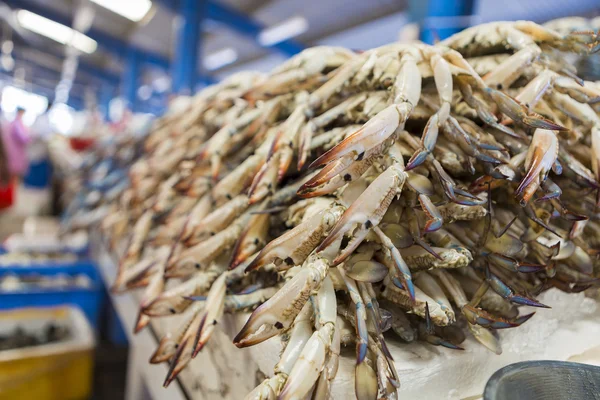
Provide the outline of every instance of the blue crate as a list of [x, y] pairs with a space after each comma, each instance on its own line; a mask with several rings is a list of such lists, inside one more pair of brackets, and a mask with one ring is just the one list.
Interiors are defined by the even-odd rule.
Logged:
[[79, 261], [73, 263], [39, 264], [28, 266], [14, 266], [0, 267], [0, 277], [9, 274], [14, 274], [20, 276], [35, 274], [46, 276], [52, 276], [60, 274], [74, 275], [81, 274], [87, 275], [92, 280], [92, 287], [87, 289], [79, 288], [55, 289], [50, 288], [30, 289], [22, 291], [0, 292], [0, 310], [27, 307], [35, 307], [54, 306], [67, 304], [78, 306], [84, 313], [93, 327], [97, 330], [102, 305], [104, 298], [102, 281], [94, 263], [87, 261]]

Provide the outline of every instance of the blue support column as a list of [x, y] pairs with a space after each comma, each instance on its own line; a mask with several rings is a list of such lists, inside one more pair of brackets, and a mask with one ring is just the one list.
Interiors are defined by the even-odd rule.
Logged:
[[108, 86], [104, 86], [100, 88], [98, 95], [97, 93], [98, 99], [98, 105], [101, 112], [105, 120], [108, 121], [109, 119], [109, 106], [114, 94], [113, 88]]
[[206, 12], [206, 0], [181, 0], [180, 4], [179, 17], [181, 20], [181, 24], [177, 33], [177, 50], [172, 70], [173, 76], [173, 93], [192, 95], [194, 93], [196, 84], [198, 80], [198, 57], [200, 49], [202, 32], [201, 29], [201, 24]]
[[432, 44], [437, 40], [442, 40], [460, 31], [466, 27], [455, 26], [451, 27], [436, 27], [427, 23], [427, 17], [450, 17], [469, 16], [473, 14], [474, 0], [430, 0], [426, 1], [410, 0], [410, 9], [413, 21], [418, 22], [421, 28], [420, 38], [423, 42]]
[[137, 100], [137, 93], [139, 85], [140, 64], [139, 55], [136, 50], [130, 50], [127, 55], [125, 61], [125, 68], [122, 83], [122, 95], [127, 103], [129, 108], [132, 112], [136, 112]]

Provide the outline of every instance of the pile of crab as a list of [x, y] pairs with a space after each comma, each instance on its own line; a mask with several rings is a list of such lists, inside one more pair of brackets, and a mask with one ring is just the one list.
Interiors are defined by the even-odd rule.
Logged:
[[597, 283], [600, 272], [595, 250], [600, 248], [600, 145], [599, 86], [579, 78], [564, 54], [583, 56], [599, 50], [599, 36], [591, 32], [559, 33], [528, 21], [491, 23], [470, 28], [438, 44], [395, 43], [358, 54], [342, 48], [318, 47], [305, 50], [267, 75], [240, 73], [197, 94], [184, 112], [167, 115], [158, 122], [145, 142], [145, 154], [129, 170], [130, 183], [100, 227], [114, 250], [121, 254], [114, 292], [145, 287], [137, 325], [140, 330], [153, 318], [185, 312], [185, 322], [162, 339], [151, 362], [170, 362], [167, 384], [202, 350], [224, 313], [254, 310], [233, 342], [239, 347], [248, 347], [279, 335], [286, 345], [274, 372], [247, 397], [254, 399], [326, 398], [337, 370], [340, 346], [356, 345], [356, 394], [359, 399], [396, 398], [400, 380], [385, 339], [391, 335], [458, 350], [467, 333], [496, 354], [502, 352], [496, 330], [520, 326], [534, 314], [523, 309], [543, 306], [534, 297], [551, 286], [567, 292], [580, 292]]

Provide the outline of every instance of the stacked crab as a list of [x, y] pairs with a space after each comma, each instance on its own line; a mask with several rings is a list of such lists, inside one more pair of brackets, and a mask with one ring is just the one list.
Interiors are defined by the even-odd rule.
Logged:
[[356, 394], [359, 399], [395, 398], [400, 381], [385, 340], [391, 330], [406, 341], [420, 340], [458, 350], [467, 332], [495, 353], [502, 352], [495, 330], [519, 326], [533, 316], [517, 307], [546, 307], [533, 297], [551, 286], [569, 292], [584, 290], [597, 282], [596, 250], [599, 235], [600, 117], [591, 104], [600, 98], [599, 88], [580, 79], [563, 54], [587, 54], [598, 50], [598, 36], [592, 33], [559, 34], [532, 22], [498, 22], [470, 28], [436, 45], [395, 43], [358, 54], [341, 48], [315, 47], [298, 54], [268, 75], [240, 74], [199, 93], [184, 112], [163, 117], [145, 142], [146, 154], [129, 169], [130, 184], [101, 225], [115, 252], [127, 236], [113, 290], [120, 291], [145, 286], [137, 327], [141, 329], [154, 317], [185, 313], [185, 322], [162, 340], [151, 362], [170, 362], [168, 385], [207, 342], [224, 312], [255, 310], [233, 341], [239, 347], [250, 346], [280, 335], [286, 345], [272, 377], [265, 380], [248, 397], [258, 399], [327, 398], [337, 368], [341, 345], [356, 345]]

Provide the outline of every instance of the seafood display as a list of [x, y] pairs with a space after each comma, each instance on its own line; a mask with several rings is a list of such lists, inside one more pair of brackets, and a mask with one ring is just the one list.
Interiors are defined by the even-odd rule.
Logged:
[[112, 291], [143, 290], [136, 330], [142, 330], [153, 318], [184, 313], [183, 323], [164, 336], [150, 361], [171, 363], [165, 386], [204, 348], [225, 313], [253, 311], [233, 341], [237, 347], [251, 346], [279, 336], [285, 347], [272, 374], [248, 395], [248, 399], [328, 398], [343, 345], [356, 347], [355, 387], [357, 399], [396, 398], [401, 381], [385, 339], [394, 336], [405, 342], [418, 341], [459, 351], [468, 334], [496, 355], [503, 351], [496, 330], [517, 327], [552, 305], [538, 302], [535, 296], [550, 288], [577, 293], [598, 285], [600, 237], [600, 85], [581, 78], [565, 54], [585, 57], [600, 50], [600, 36], [593, 32], [559, 32], [528, 21], [490, 23], [470, 28], [437, 44], [395, 43], [360, 53], [337, 47], [313, 47], [293, 57], [268, 74], [239, 73], [196, 94], [186, 111], [168, 114], [157, 121], [145, 140], [140, 158], [131, 164], [118, 194], [87, 202], [86, 215], [102, 210], [99, 227], [109, 247], [120, 259]]
[[71, 334], [68, 326], [59, 325], [54, 323], [48, 323], [43, 328], [36, 331], [19, 326], [18, 326], [10, 333], [0, 335], [0, 351], [36, 346], [63, 341], [70, 338]]
[[20, 291], [51, 290], [76, 289], [88, 289], [92, 288], [93, 283], [87, 275], [81, 274], [70, 275], [66, 274], [58, 274], [54, 276], [45, 276], [33, 273], [29, 274], [21, 275], [12, 274], [8, 273], [0, 276], [0, 293], [6, 293]]

